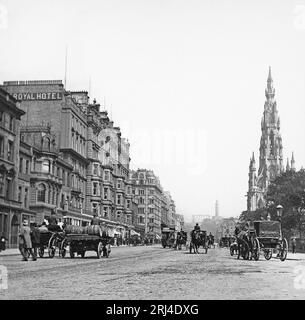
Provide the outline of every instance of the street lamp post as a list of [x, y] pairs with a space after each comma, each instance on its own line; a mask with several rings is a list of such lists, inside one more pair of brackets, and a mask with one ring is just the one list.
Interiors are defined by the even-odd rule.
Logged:
[[282, 219], [283, 206], [282, 206], [279, 204], [276, 208], [277, 212], [277, 216], [280, 223], [281, 223]]

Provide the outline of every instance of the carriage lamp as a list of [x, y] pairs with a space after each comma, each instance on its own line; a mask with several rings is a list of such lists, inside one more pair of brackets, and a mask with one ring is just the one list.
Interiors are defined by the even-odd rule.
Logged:
[[281, 221], [282, 214], [283, 210], [283, 206], [279, 205], [276, 207], [277, 213], [277, 215], [280, 221]]

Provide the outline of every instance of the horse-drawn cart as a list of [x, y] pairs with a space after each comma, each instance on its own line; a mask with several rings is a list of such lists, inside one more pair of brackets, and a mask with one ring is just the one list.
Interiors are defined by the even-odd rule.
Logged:
[[164, 248], [168, 247], [170, 248], [174, 247], [176, 240], [176, 232], [174, 228], [164, 227], [163, 229], [162, 227], [162, 232], [161, 243], [163, 247]]
[[280, 222], [276, 221], [253, 221], [253, 228], [255, 232], [256, 239], [258, 240], [258, 250], [263, 252], [264, 256], [266, 260], [270, 260], [274, 252], [277, 253], [277, 256], [281, 261], [285, 261], [287, 256], [288, 250], [288, 243], [286, 239], [287, 238], [283, 238], [282, 233], [281, 226]]
[[63, 259], [66, 255], [67, 247], [69, 247], [70, 258], [74, 258], [75, 254], [79, 255], [84, 259], [86, 251], [95, 251], [97, 254], [97, 258], [101, 258], [103, 256], [107, 258], [109, 257], [111, 250], [110, 242], [111, 238], [106, 228], [98, 225], [91, 226], [82, 227], [70, 226], [65, 227], [65, 236], [61, 244], [60, 254]]
[[97, 235], [79, 234], [67, 234], [64, 239], [62, 243], [61, 250], [61, 255], [63, 258], [66, 256], [67, 246], [69, 246], [69, 253], [71, 258], [75, 258], [75, 254], [79, 255], [84, 259], [86, 251], [95, 251], [97, 254], [97, 258], [101, 258], [103, 256], [107, 258], [109, 257], [111, 251], [109, 242], [110, 242], [108, 238], [103, 238]]
[[202, 246], [204, 253], [207, 253], [208, 251], [208, 239], [207, 232], [202, 230], [195, 230], [191, 231], [190, 253], [192, 253], [193, 250], [195, 254], [196, 253], [200, 253], [200, 247]]

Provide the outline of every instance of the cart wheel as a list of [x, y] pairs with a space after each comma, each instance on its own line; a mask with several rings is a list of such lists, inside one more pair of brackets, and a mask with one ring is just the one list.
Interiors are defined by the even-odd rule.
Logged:
[[49, 257], [52, 258], [55, 256], [55, 250], [57, 250], [53, 247], [50, 247], [48, 250]]
[[285, 261], [287, 256], [288, 250], [288, 243], [286, 239], [285, 238], [281, 241], [283, 241], [282, 244], [280, 254], [280, 259], [281, 261]]
[[42, 247], [40, 247], [38, 251], [39, 257], [42, 258], [43, 258], [44, 254], [44, 248]]
[[254, 260], [257, 261], [259, 260], [260, 252], [260, 246], [259, 242], [257, 238], [255, 238], [253, 245], [253, 250]]
[[70, 258], [72, 258], [72, 260], [75, 256], [75, 252], [71, 250], [71, 247], [70, 249]]
[[82, 259], [83, 257], [84, 259], [86, 251], [82, 251], [80, 254]]
[[103, 246], [102, 242], [99, 242], [97, 249], [97, 258], [100, 259], [102, 255], [103, 250]]
[[266, 249], [268, 250], [264, 250], [264, 257], [266, 260], [270, 260], [272, 256], [272, 249]]

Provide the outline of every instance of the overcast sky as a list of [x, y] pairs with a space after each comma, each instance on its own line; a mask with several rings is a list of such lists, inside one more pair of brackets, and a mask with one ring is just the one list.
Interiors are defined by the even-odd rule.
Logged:
[[284, 157], [290, 156], [294, 150], [297, 168], [305, 165], [305, 0], [268, 1], [188, 0], [26, 0], [0, 0], [0, 81], [11, 80], [64, 79], [66, 45], [68, 47], [67, 90], [89, 90], [89, 79], [91, 78], [90, 96], [105, 105], [116, 125], [121, 127], [123, 136], [129, 139], [131, 147], [132, 168], [145, 167], [153, 170], [159, 177], [164, 188], [170, 191], [176, 203], [178, 213], [184, 214], [188, 221], [193, 214], [214, 214], [215, 202], [218, 198], [220, 216], [238, 216], [246, 207], [246, 198], [249, 160], [253, 150], [258, 160], [261, 120], [265, 98], [264, 93], [269, 68], [271, 64], [279, 114], [281, 118]]

